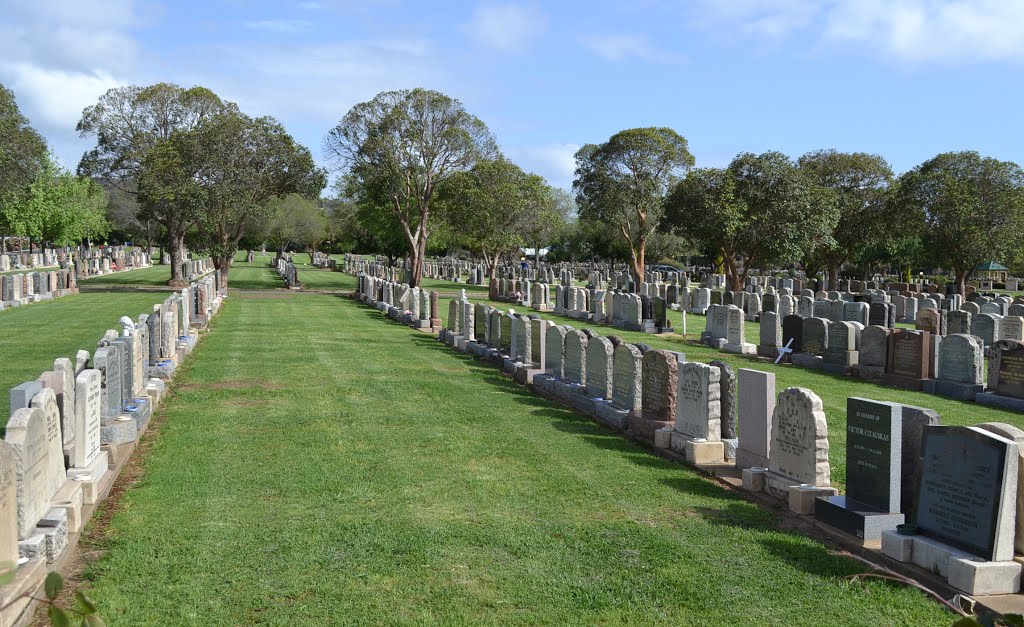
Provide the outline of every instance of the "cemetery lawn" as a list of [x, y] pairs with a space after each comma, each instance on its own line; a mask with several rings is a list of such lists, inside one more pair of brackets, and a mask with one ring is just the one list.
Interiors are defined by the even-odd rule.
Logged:
[[[579, 329], [590, 328], [602, 336], [616, 335], [631, 343], [645, 343], [656, 349], [665, 349], [684, 353], [688, 360], [707, 363], [713, 360], [723, 361], [735, 369], [748, 368], [776, 373], [777, 392], [789, 387], [802, 387], [810, 389], [822, 399], [829, 428], [831, 479], [834, 486], [844, 491], [846, 475], [846, 406], [848, 397], [860, 397], [883, 401], [889, 401], [933, 409], [939, 413], [943, 424], [954, 425], [970, 425], [985, 422], [1003, 422], [1024, 429], [1024, 414], [924, 393], [908, 391], [880, 385], [850, 377], [840, 376], [801, 368], [787, 364], [777, 365], [768, 360], [722, 352], [699, 343], [700, 333], [705, 329], [706, 317], [687, 314], [687, 336], [669, 335], [658, 336], [623, 330], [604, 325], [595, 325], [546, 312], [539, 314], [542, 318]], [[746, 340], [757, 344], [759, 336], [759, 324], [747, 322], [746, 327]], [[439, 301], [443, 322], [447, 323], [448, 299]], [[489, 301], [482, 301], [507, 311], [511, 304]], [[536, 313], [532, 309], [512, 306], [519, 313]], [[672, 312], [672, 319], [677, 325], [681, 318], [680, 312]]]
[[156, 286], [162, 286], [166, 287], [171, 277], [170, 266], [161, 265], [157, 264], [149, 267], [126, 271], [117, 272], [105, 275], [101, 275], [79, 280], [79, 284], [84, 287], [105, 286], [131, 286], [135, 285]]
[[160, 432], [144, 463], [142, 479], [127, 490], [104, 528], [91, 527], [86, 547], [102, 555], [84, 574], [106, 624], [570, 624], [629, 623], [748, 625], [898, 624], [949, 625], [954, 618], [915, 590], [875, 580], [852, 583], [843, 578], [865, 569], [806, 537], [782, 530], [774, 512], [757, 507], [683, 466], [664, 461], [607, 430], [500, 377], [496, 369], [473, 360], [366, 307], [336, 295], [271, 292], [235, 292], [176, 379], [154, 423]]
[[118, 319], [126, 314], [136, 321], [140, 314], [152, 312], [152, 305], [163, 301], [169, 293], [160, 291], [133, 292], [90, 292], [67, 296], [54, 300], [6, 309], [0, 313], [0, 326], [4, 339], [0, 344], [0, 361], [4, 366], [0, 371], [0, 389], [7, 390], [23, 382], [36, 379], [40, 373], [51, 369], [56, 358], [67, 357], [74, 361], [77, 350], [83, 349], [94, 352], [100, 339], [108, 329], [120, 330]]

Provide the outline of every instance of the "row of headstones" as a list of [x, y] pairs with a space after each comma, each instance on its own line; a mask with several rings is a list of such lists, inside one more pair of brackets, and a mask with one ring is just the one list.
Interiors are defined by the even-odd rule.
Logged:
[[1024, 341], [1024, 303], [1015, 303], [1004, 309], [1007, 313], [978, 312], [976, 303], [965, 303], [961, 309], [952, 311], [942, 311], [934, 309], [923, 309], [918, 315], [914, 325], [917, 329], [940, 335], [966, 333], [980, 337], [987, 348], [1002, 339]]
[[15, 252], [0, 254], [0, 272], [8, 272], [17, 269], [50, 267], [57, 266], [61, 255], [57, 250], [47, 249], [40, 253], [23, 253]]
[[89, 248], [79, 247], [72, 252], [72, 264], [80, 277], [84, 277], [146, 267], [152, 265], [152, 259], [148, 252], [138, 247], [130, 246], [109, 246], [102, 248]]
[[[889, 385], [936, 394], [962, 400], [976, 401], [1024, 412], [1024, 367], [1019, 359], [1024, 340], [1015, 339], [998, 340], [988, 347], [977, 334], [949, 333], [943, 336], [923, 330], [892, 329], [878, 325], [863, 326], [855, 322], [835, 322], [820, 318], [802, 318], [796, 315], [786, 316], [780, 325], [776, 314], [768, 312], [761, 316], [759, 354], [772, 358], [781, 353], [796, 365], [844, 374], [852, 374]], [[986, 352], [990, 357], [987, 380], [984, 375]]]
[[0, 275], [0, 310], [6, 307], [17, 306], [51, 299], [77, 293], [77, 281], [73, 268], [63, 270], [39, 271], [14, 274]]
[[214, 265], [211, 258], [200, 258], [198, 259], [189, 259], [184, 264], [184, 275], [190, 280], [194, 280], [214, 270]]
[[312, 262], [313, 267], [334, 269], [337, 267], [337, 263], [335, 259], [328, 254], [317, 251], [315, 251]]
[[[414, 288], [405, 283], [399, 283], [360, 273], [357, 277], [356, 297], [387, 314], [392, 318], [403, 322], [415, 328], [439, 328], [441, 323], [438, 308], [438, 293], [419, 288]], [[463, 289], [460, 300], [468, 301]]]
[[[136, 320], [125, 316], [120, 319], [120, 331], [108, 330], [93, 352], [79, 350], [74, 359], [57, 358], [51, 370], [10, 390], [10, 415], [0, 453], [0, 561], [13, 561], [30, 571], [39, 563], [52, 564], [68, 546], [68, 535], [78, 533], [85, 524], [89, 506], [95, 506], [114, 479], [109, 472], [115, 461], [110, 454], [119, 446], [134, 442], [145, 428], [176, 366], [192, 351], [197, 336], [188, 324], [215, 315], [221, 303], [218, 294], [205, 305], [213, 287], [212, 277], [175, 293]], [[204, 310], [191, 315], [194, 306]]]
[[301, 289], [301, 282], [299, 281], [298, 270], [290, 255], [286, 255], [276, 259], [276, 261], [272, 263], [276, 268], [279, 275], [283, 280], [286, 286], [290, 289]]
[[[820, 398], [807, 388], [789, 388], [776, 395], [775, 375], [741, 368], [737, 377], [726, 363], [686, 363], [685, 356], [553, 324], [537, 317], [452, 301], [452, 321], [439, 338], [464, 351], [501, 360], [506, 370], [534, 369], [533, 386], [608, 424], [683, 454], [691, 463], [704, 464], [733, 460], [744, 471], [744, 486], [787, 500], [794, 512], [811, 515], [874, 546], [886, 539], [888, 553], [902, 561], [912, 561], [946, 576], [950, 584], [972, 594], [1018, 592], [1021, 565], [1012, 561], [1015, 547], [1024, 552], [1024, 530], [1016, 515], [1019, 490], [1017, 464], [1024, 433], [1006, 424], [988, 424], [977, 427], [942, 427], [934, 410], [857, 398], [847, 399], [847, 494], [840, 497], [831, 485], [827, 421]], [[915, 554], [892, 529], [912, 519], [928, 544]], [[978, 572], [1007, 575], [995, 578]]]

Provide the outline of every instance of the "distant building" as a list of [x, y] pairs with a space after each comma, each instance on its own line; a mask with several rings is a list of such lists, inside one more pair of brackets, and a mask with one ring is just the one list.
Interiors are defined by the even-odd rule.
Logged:
[[990, 260], [976, 267], [972, 278], [979, 280], [985, 280], [1005, 283], [1009, 273], [1009, 269], [1005, 266], [994, 261]]

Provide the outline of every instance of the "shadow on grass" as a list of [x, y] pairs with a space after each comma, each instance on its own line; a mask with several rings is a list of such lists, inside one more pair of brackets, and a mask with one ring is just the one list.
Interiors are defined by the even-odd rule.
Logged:
[[[635, 465], [659, 471], [656, 481], [671, 489], [713, 503], [694, 507], [691, 511], [713, 526], [730, 527], [764, 533], [757, 541], [771, 555], [802, 571], [821, 577], [836, 577], [855, 573], [862, 570], [857, 564], [835, 553], [821, 541], [809, 541], [808, 536], [783, 527], [783, 519], [778, 512], [747, 500], [741, 495], [700, 476], [696, 471], [650, 453], [641, 445], [624, 438], [617, 432], [557, 402], [535, 394], [500, 374], [494, 364], [455, 351], [432, 335], [413, 332], [409, 337], [414, 345], [461, 361], [471, 370], [482, 375], [481, 380], [511, 394], [516, 402], [532, 408], [531, 415], [549, 422], [554, 429], [574, 436], [598, 448], [616, 453], [621, 458]], [[409, 329], [404, 324], [393, 320], [372, 309], [363, 309], [365, 316]], [[689, 341], [679, 340], [685, 346]]]

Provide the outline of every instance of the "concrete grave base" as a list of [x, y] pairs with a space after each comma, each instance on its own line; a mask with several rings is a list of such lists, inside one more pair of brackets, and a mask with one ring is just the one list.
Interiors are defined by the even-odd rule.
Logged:
[[792, 364], [802, 368], [817, 370], [820, 370], [824, 365], [824, 361], [821, 356], [805, 353], [794, 353], [790, 355], [790, 360]]
[[31, 623], [33, 602], [30, 597], [42, 586], [47, 573], [46, 561], [40, 557], [36, 557], [22, 564], [18, 565], [13, 582], [0, 588], [0, 613], [0, 625], [25, 625]]
[[536, 376], [544, 372], [543, 368], [539, 368], [532, 364], [528, 365], [523, 364], [518, 367], [515, 372], [515, 378], [517, 382], [524, 384], [531, 384]]
[[83, 488], [80, 482], [72, 481], [68, 481], [57, 491], [52, 500], [54, 508], [59, 508], [64, 510], [67, 518], [69, 533], [78, 533], [81, 529], [84, 523], [82, 516], [82, 509], [85, 504]]
[[600, 404], [595, 404], [594, 411], [594, 416], [604, 423], [617, 429], [622, 430], [627, 429], [629, 411], [620, 409], [609, 403], [602, 403]]
[[97, 487], [103, 480], [109, 468], [109, 460], [107, 451], [101, 450], [94, 461], [88, 466], [84, 468], [72, 468], [68, 470], [69, 483], [75, 483], [80, 485], [83, 492], [83, 500], [85, 504], [92, 505], [96, 503]]
[[1020, 399], [1004, 396], [989, 392], [984, 392], [976, 394], [975, 402], [988, 406], [1020, 412], [1024, 412], [1024, 399]]
[[975, 385], [935, 379], [930, 379], [923, 382], [923, 390], [927, 393], [964, 401], [975, 401], [978, 394], [984, 392], [985, 386], [982, 384]]
[[[673, 419], [664, 421], [646, 419], [640, 415], [631, 412], [628, 417], [627, 423], [629, 431], [639, 439], [652, 443], [655, 442], [655, 434], [659, 429], [668, 428], [672, 430], [674, 423]], [[668, 446], [664, 446], [661, 448], [668, 448]]]
[[45, 553], [48, 565], [53, 563], [67, 547], [69, 531], [68, 526], [68, 516], [66, 510], [62, 508], [52, 508], [40, 521], [33, 535], [42, 535], [45, 541]]
[[892, 387], [896, 387], [912, 391], [922, 391], [926, 379], [920, 379], [888, 373], [881, 378], [882, 384]]
[[766, 468], [758, 465], [757, 467], [745, 468], [741, 470], [741, 479], [743, 488], [749, 491], [756, 492], [762, 492], [765, 488], [765, 476], [767, 472]]
[[802, 515], [810, 515], [815, 513], [815, 508], [818, 497], [837, 495], [838, 490], [830, 487], [822, 487], [804, 484], [790, 486], [788, 493], [788, 503], [790, 511]]
[[879, 546], [883, 531], [895, 530], [896, 526], [905, 522], [905, 514], [884, 512], [853, 500], [844, 495], [834, 496], [818, 497], [815, 506], [815, 519], [823, 523], [855, 536], [863, 540], [866, 546]]
[[101, 444], [122, 444], [134, 441], [136, 439], [138, 431], [136, 421], [130, 416], [122, 415], [114, 419], [101, 425]]
[[768, 463], [767, 457], [751, 451], [741, 448], [736, 448], [736, 466], [741, 469], [755, 467], [767, 467]]
[[914, 564], [947, 579], [950, 585], [971, 595], [1016, 594], [1020, 589], [1022, 565], [1015, 561], [992, 562], [987, 561], [933, 539], [918, 535], [907, 536], [898, 534], [894, 531], [887, 531], [882, 534], [882, 554], [901, 562]]
[[724, 442], [718, 441], [696, 440], [678, 432], [672, 432], [671, 437], [671, 442], [670, 446], [672, 450], [683, 453], [688, 463], [702, 465], [720, 463], [724, 461]]
[[723, 347], [723, 350], [730, 353], [746, 355], [753, 355], [757, 353], [757, 349], [755, 345], [751, 343], [734, 344], [730, 343], [726, 343]]

